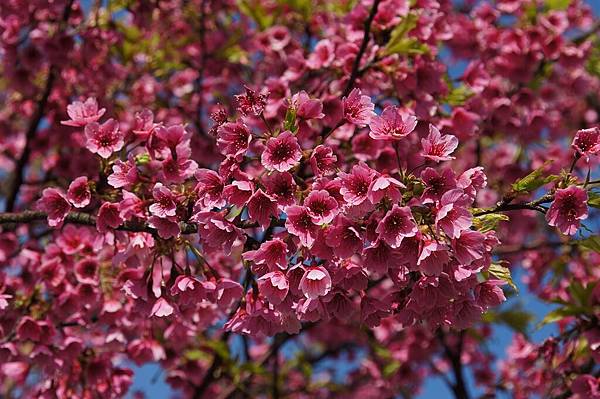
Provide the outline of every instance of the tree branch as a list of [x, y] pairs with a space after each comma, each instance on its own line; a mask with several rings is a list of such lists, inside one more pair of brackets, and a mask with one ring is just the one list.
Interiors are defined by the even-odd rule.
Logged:
[[[57, 69], [53, 66], [51, 66], [48, 73], [48, 77], [41, 97], [38, 102], [36, 109], [25, 134], [25, 145], [23, 151], [15, 164], [14, 175], [11, 187], [7, 197], [6, 206], [5, 210], [8, 212], [13, 212], [18, 194], [23, 183], [24, 179], [25, 168], [29, 161], [33, 140], [40, 124], [44, 116], [47, 103], [57, 77], [58, 73]], [[74, 0], [70, 0], [65, 7], [63, 14], [61, 23], [67, 22], [71, 12], [72, 5]]]
[[444, 334], [442, 330], [438, 328], [437, 336], [444, 350], [446, 358], [450, 361], [455, 382], [451, 386], [456, 399], [470, 399], [470, 395], [467, 389], [464, 377], [463, 369], [461, 361], [462, 350], [464, 341], [464, 330], [461, 331], [458, 336], [459, 340], [457, 346], [456, 351], [452, 351], [446, 342]]
[[207, 55], [206, 51], [206, 0], [202, 0], [200, 6], [200, 25], [199, 29], [200, 49], [200, 58], [198, 76], [194, 84], [198, 94], [198, 103], [196, 112], [198, 120], [198, 130], [200, 134], [204, 136], [206, 134], [202, 120], [203, 106], [203, 91], [202, 86], [203, 86]]
[[546, 209], [541, 206], [541, 204], [549, 203], [554, 199], [553, 195], [547, 194], [535, 201], [513, 204], [510, 203], [510, 200], [504, 200], [497, 205], [496, 207], [473, 213], [473, 216], [481, 216], [494, 213], [501, 212], [519, 210], [534, 210], [545, 214]]
[[276, 336], [273, 343], [273, 361], [272, 359], [273, 364], [272, 369], [272, 399], [279, 399], [280, 395], [279, 394], [279, 349], [280, 347], [277, 342], [277, 336]]
[[362, 42], [354, 62], [350, 77], [344, 90], [342, 96], [347, 96], [350, 92], [354, 85], [356, 80], [360, 74], [360, 66], [361, 60], [367, 48], [368, 43], [370, 38], [370, 32], [372, 23], [376, 15], [379, 4], [381, 0], [374, 0], [370, 13], [364, 24], [364, 34]]
[[[28, 211], [20, 212], [10, 212], [0, 213], [0, 225], [13, 224], [24, 224], [47, 220], [47, 213], [40, 211]], [[91, 226], [96, 226], [96, 217], [90, 214], [82, 212], [70, 212], [65, 218], [64, 222], [67, 223]], [[146, 222], [138, 222], [130, 221], [122, 224], [115, 230], [134, 232], [146, 232], [152, 234], [157, 233], [156, 229], [152, 228]], [[194, 224], [181, 222], [180, 226], [182, 234], [192, 234], [197, 232], [197, 226]]]

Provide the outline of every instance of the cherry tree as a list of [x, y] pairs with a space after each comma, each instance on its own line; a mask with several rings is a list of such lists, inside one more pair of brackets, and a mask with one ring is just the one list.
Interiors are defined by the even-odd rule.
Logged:
[[[0, 4], [0, 210], [0, 396], [5, 397], [79, 398], [122, 397], [131, 392], [135, 366], [158, 362], [167, 383], [184, 398], [371, 398], [416, 397], [429, 378], [440, 377], [456, 398], [497, 397], [600, 398], [600, 239], [599, 232], [600, 182], [600, 23], [583, 0], [356, 0], [163, 0], [153, 1], [3, 0]], [[498, 358], [493, 335], [501, 324], [515, 332], [505, 355]], [[547, 314], [537, 314], [518, 303], [524, 292], [552, 306]], [[549, 324], [553, 333], [541, 341], [532, 338], [532, 331]]]

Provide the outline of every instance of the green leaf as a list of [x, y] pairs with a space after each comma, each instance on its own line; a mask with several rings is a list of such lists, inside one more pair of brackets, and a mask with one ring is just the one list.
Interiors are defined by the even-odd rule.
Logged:
[[291, 106], [287, 109], [284, 121], [284, 130], [288, 130], [292, 132], [292, 133], [296, 133], [298, 129], [298, 127], [296, 124], [296, 109], [295, 109]]
[[227, 220], [231, 221], [236, 218], [239, 214], [241, 214], [244, 208], [245, 207], [238, 208], [237, 206], [233, 206], [230, 210], [226, 217]]
[[205, 342], [206, 346], [214, 350], [215, 354], [222, 359], [226, 360], [230, 358], [230, 354], [229, 349], [227, 343], [220, 340], [210, 340]]
[[476, 229], [483, 233], [496, 229], [499, 222], [503, 221], [507, 221], [510, 219], [507, 215], [499, 213], [493, 213], [474, 217], [473, 220], [473, 224]]
[[571, 0], [546, 0], [546, 5], [549, 10], [563, 10], [567, 9], [571, 2]]
[[393, 361], [385, 366], [383, 369], [383, 374], [385, 377], [389, 377], [393, 375], [396, 371], [398, 371], [401, 366], [401, 363], [397, 361]]
[[259, 1], [253, 0], [238, 0], [238, 6], [240, 11], [254, 20], [262, 31], [272, 26], [275, 21], [275, 15], [271, 13], [266, 11]]
[[544, 176], [544, 170], [549, 163], [554, 161], [547, 161], [539, 168], [535, 170], [526, 176], [522, 178], [517, 180], [512, 186], [513, 191], [519, 193], [532, 192], [546, 184], [553, 181], [557, 180], [560, 176], [552, 175], [548, 176]]
[[593, 191], [589, 191], [591, 192], [588, 192], [588, 205], [595, 208], [600, 208], [600, 194]]
[[379, 357], [383, 359], [391, 359], [391, 352], [386, 348], [382, 346], [378, 345], [377, 344], [374, 348], [375, 354]]
[[150, 162], [151, 159], [149, 154], [147, 153], [142, 153], [144, 154], [139, 154], [135, 157], [135, 161], [136, 165], [141, 166], [146, 164]]
[[442, 102], [452, 106], [459, 106], [464, 104], [469, 98], [473, 96], [474, 93], [465, 85], [462, 84], [455, 87], [447, 94], [445, 98], [442, 99]]
[[186, 351], [185, 350], [184, 357], [187, 359], [191, 361], [195, 361], [209, 358], [209, 357], [206, 352], [202, 351], [198, 349], [191, 349]]
[[529, 328], [530, 323], [533, 321], [534, 317], [532, 314], [522, 309], [521, 305], [516, 305], [509, 309], [501, 311], [490, 310], [483, 314], [483, 321], [490, 323], [500, 323], [506, 325], [515, 331], [526, 334]]
[[584, 248], [595, 252], [600, 253], [600, 236], [592, 236], [582, 240], [581, 240], [577, 242], [580, 246]]
[[508, 283], [509, 286], [518, 292], [518, 289], [513, 280], [511, 274], [510, 269], [498, 263], [492, 263], [488, 269], [488, 273], [493, 276]]
[[573, 282], [569, 285], [568, 290], [571, 296], [575, 301], [577, 305], [584, 307], [591, 303], [590, 302], [593, 290], [595, 286], [595, 283], [591, 283], [584, 286], [584, 285], [578, 282]]
[[406, 35], [417, 26], [418, 17], [415, 13], [410, 13], [391, 31], [390, 39], [384, 49], [384, 54], [389, 55], [397, 53], [405, 54], [412, 49], [418, 47], [422, 44], [412, 38], [407, 38]]
[[428, 53], [429, 49], [427, 45], [423, 43], [419, 42], [419, 40], [415, 38], [402, 38], [396, 42], [393, 46], [386, 46], [385, 54], [388, 55], [394, 54], [407, 55], [417, 55], [424, 54]]
[[580, 309], [568, 306], [565, 307], [557, 308], [547, 314], [538, 325], [538, 329], [539, 328], [547, 324], [554, 323], [559, 321], [566, 317], [575, 316], [581, 313]]

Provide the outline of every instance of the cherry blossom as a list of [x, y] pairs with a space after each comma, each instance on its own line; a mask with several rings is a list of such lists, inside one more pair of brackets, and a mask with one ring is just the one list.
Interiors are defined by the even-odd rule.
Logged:
[[[23, 1], [0, 1], [0, 68], [2, 72], [0, 137], [0, 397], [106, 398], [139, 397], [139, 370], [150, 364], [176, 397], [372, 398], [415, 397], [435, 378], [448, 388], [440, 397], [597, 398], [600, 355], [598, 244], [600, 105], [598, 18], [588, 1], [525, 1], [373, 0], [312, 2], [181, 0], [155, 2]], [[512, 343], [497, 342], [498, 334], [512, 334]]]

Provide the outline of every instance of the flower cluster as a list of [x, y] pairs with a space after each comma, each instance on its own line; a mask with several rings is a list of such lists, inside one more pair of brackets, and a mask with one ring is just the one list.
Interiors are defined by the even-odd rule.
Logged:
[[[0, 98], [0, 181], [0, 396], [123, 397], [134, 379], [128, 364], [160, 363], [167, 382], [188, 397], [264, 396], [265, 392], [288, 397], [412, 397], [427, 376], [453, 373], [451, 387], [457, 397], [467, 397], [460, 367], [470, 367], [480, 388], [491, 396], [499, 386], [518, 396], [598, 397], [599, 295], [597, 216], [600, 155], [598, 23], [583, 0], [564, 2], [513, 0], [455, 3], [449, 0], [271, 1], [174, 0], [157, 2], [105, 2], [8, 0], [0, 2], [0, 67], [4, 78]], [[539, 345], [526, 339], [528, 313], [510, 303], [517, 284], [558, 307], [542, 323], [557, 323], [560, 335]], [[506, 323], [519, 332], [499, 368], [492, 367], [495, 357], [488, 349], [494, 323]], [[342, 380], [328, 370], [312, 375], [321, 361], [339, 358], [359, 362]], [[283, 356], [279, 349], [290, 340], [303, 350], [300, 356]], [[510, 277], [519, 268], [522, 283]]]

